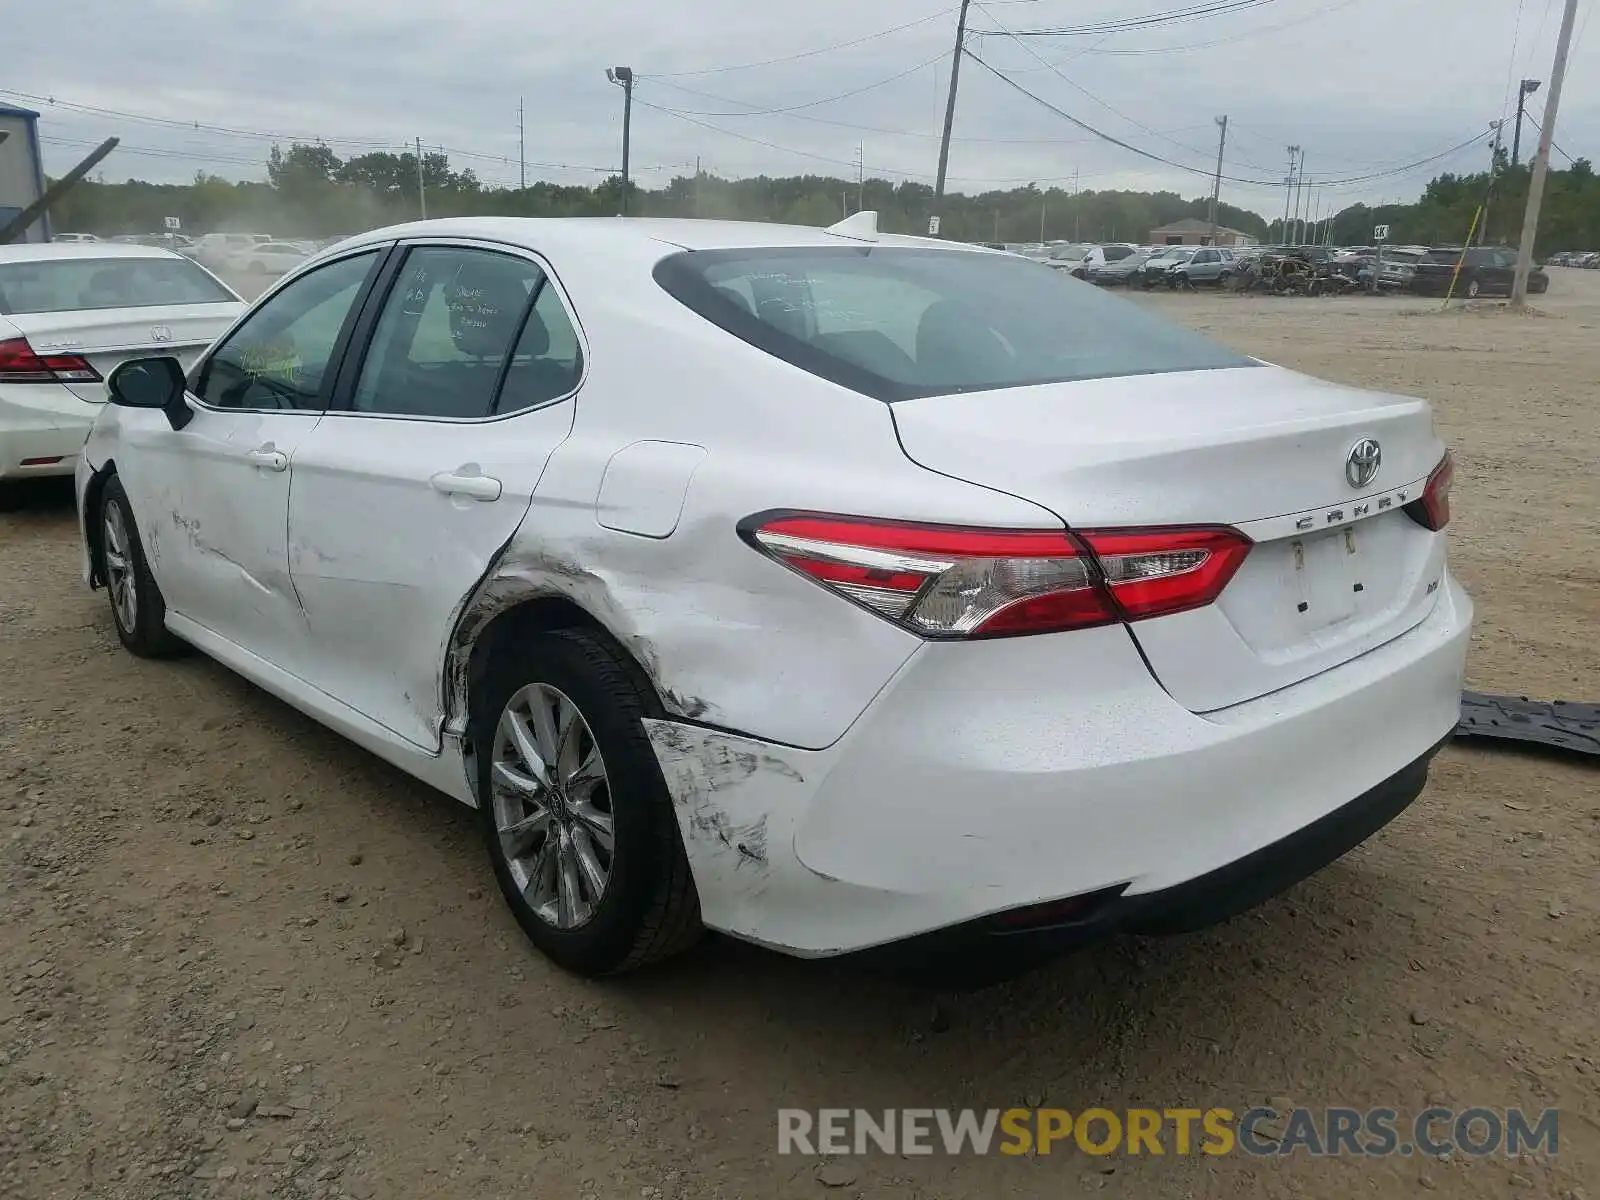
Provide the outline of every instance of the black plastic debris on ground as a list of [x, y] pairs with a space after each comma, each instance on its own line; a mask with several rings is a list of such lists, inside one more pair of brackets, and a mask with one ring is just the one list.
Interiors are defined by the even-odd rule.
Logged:
[[1461, 718], [1454, 735], [1459, 738], [1493, 738], [1527, 742], [1569, 752], [1600, 756], [1600, 706], [1563, 701], [1540, 701], [1523, 697], [1463, 692], [1461, 704]]

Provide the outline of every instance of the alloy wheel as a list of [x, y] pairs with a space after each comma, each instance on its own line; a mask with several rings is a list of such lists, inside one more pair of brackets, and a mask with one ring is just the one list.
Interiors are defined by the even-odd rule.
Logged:
[[491, 804], [495, 827], [508, 870], [531, 910], [542, 922], [567, 931], [588, 923], [606, 892], [614, 860], [614, 824], [609, 780], [603, 756], [586, 719], [570, 697], [550, 684], [534, 683], [521, 688], [508, 701], [497, 724], [490, 760]]
[[115, 613], [123, 629], [131, 634], [137, 628], [137, 590], [130, 549], [132, 542], [121, 506], [115, 503], [107, 504], [103, 521], [103, 556], [106, 573], [106, 581]]

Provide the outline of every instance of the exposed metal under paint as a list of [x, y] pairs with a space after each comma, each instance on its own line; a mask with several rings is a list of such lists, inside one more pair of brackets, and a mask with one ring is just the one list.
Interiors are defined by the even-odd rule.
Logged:
[[646, 673], [668, 713], [690, 719], [702, 718], [712, 707], [704, 700], [672, 688], [664, 681], [656, 648], [616, 599], [607, 577], [571, 559], [519, 544], [515, 537], [496, 557], [489, 570], [464, 603], [445, 650], [446, 733], [457, 737], [465, 734], [469, 716], [470, 669], [473, 649], [486, 628], [499, 616], [526, 602], [555, 598], [568, 599], [600, 623], [621, 643]]

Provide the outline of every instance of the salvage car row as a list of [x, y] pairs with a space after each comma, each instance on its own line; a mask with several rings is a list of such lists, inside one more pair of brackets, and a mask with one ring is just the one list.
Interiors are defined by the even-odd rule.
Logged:
[[[1452, 295], [1465, 299], [1510, 294], [1517, 256], [1514, 248], [1499, 246], [1445, 247], [1408, 246], [1377, 248], [1334, 248], [1322, 246], [1251, 247], [1244, 248], [1179, 246], [1149, 247], [1113, 244], [1097, 246], [1070, 245], [1053, 248], [1039, 259], [1078, 278], [1103, 286], [1180, 289], [1202, 286], [1228, 287], [1245, 283], [1261, 273], [1264, 264], [1295, 260], [1304, 267], [1312, 294], [1369, 288], [1375, 268], [1379, 290], [1424, 295]], [[1536, 264], [1529, 275], [1529, 290], [1536, 294], [1548, 290], [1549, 276]]]

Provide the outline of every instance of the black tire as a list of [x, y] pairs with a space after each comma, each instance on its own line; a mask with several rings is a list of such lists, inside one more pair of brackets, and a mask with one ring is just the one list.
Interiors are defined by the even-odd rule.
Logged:
[[22, 485], [14, 482], [0, 482], [0, 512], [10, 512], [19, 510], [25, 506], [26, 500], [26, 495]]
[[[112, 475], [102, 490], [99, 515], [100, 525], [99, 575], [106, 584], [114, 624], [123, 646], [138, 657], [165, 658], [180, 655], [188, 651], [188, 646], [165, 627], [165, 601], [149, 568], [133, 511], [119, 479]], [[125, 564], [126, 578], [133, 595], [133, 619], [130, 625], [117, 601], [117, 591], [113, 581], [112, 556], [116, 553], [107, 540], [107, 525], [114, 511], [119, 514], [128, 541], [121, 556]]]
[[[544, 633], [519, 646], [491, 666], [474, 713], [473, 741], [477, 758], [481, 824], [498, 884], [516, 919], [534, 945], [562, 968], [590, 977], [622, 973], [666, 959], [690, 948], [703, 935], [698, 899], [669, 794], [642, 721], [657, 707], [609, 641], [588, 631], [572, 629]], [[589, 919], [566, 930], [540, 917], [518, 887], [497, 829], [491, 775], [496, 731], [507, 705], [522, 688], [538, 682], [559, 689], [579, 710], [604, 761], [614, 840], [609, 877]]]

